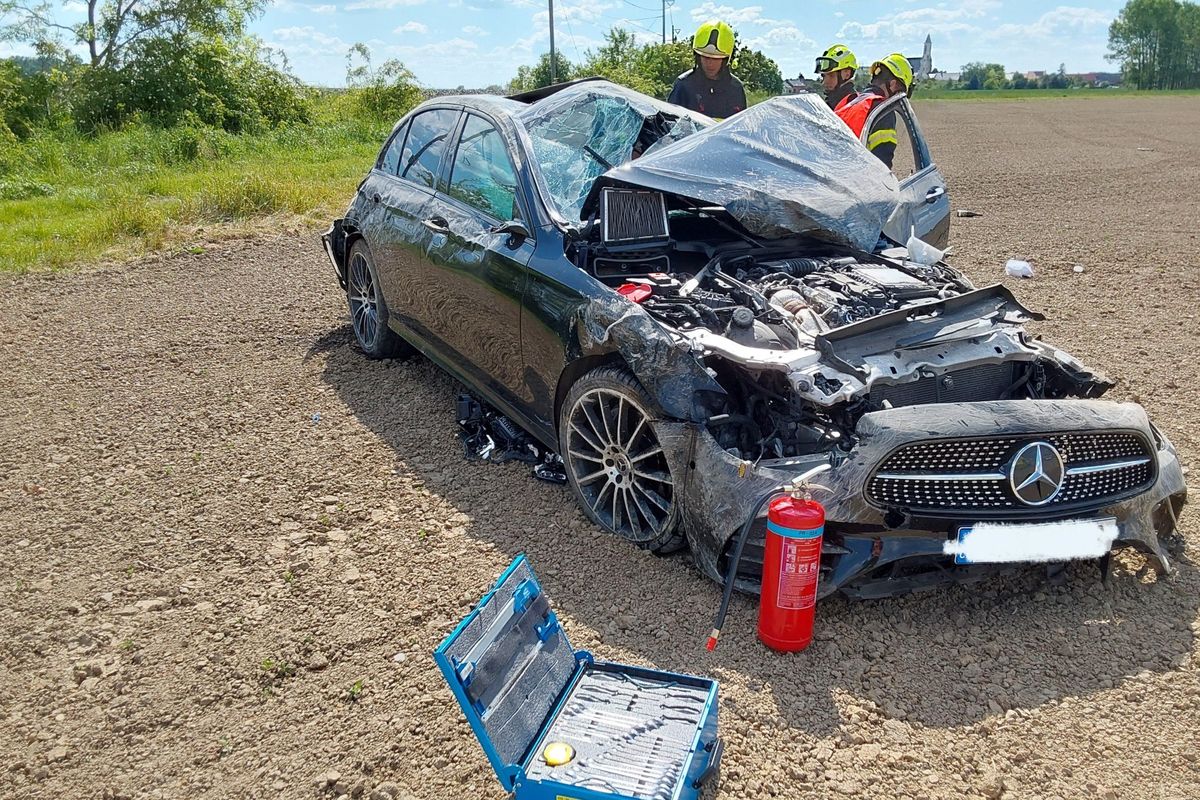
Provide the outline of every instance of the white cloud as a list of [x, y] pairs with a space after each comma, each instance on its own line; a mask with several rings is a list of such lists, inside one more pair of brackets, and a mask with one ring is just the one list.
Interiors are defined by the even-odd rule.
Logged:
[[925, 35], [939, 34], [978, 33], [984, 30], [981, 25], [989, 14], [1001, 6], [996, 0], [967, 0], [953, 7], [943, 5], [905, 10], [889, 15], [871, 23], [853, 21], [845, 23], [836, 34], [837, 38], [871, 42], [882, 41], [897, 42], [910, 39], [924, 40]]
[[422, 5], [427, 0], [357, 0], [345, 6], [347, 10], [383, 9], [385, 10], [400, 7]]
[[462, 28], [462, 32], [468, 36], [481, 37], [489, 35], [489, 32], [483, 28], [473, 25], [469, 25]]
[[71, 0], [65, 3], [63, 7], [65, 11], [73, 13], [85, 13], [87, 10], [87, 5], [84, 3], [77, 0]]
[[398, 34], [411, 33], [424, 34], [428, 33], [428, 27], [423, 23], [416, 21], [409, 21], [394, 29], [393, 33]]
[[786, 24], [780, 27], [776, 27], [759, 36], [745, 39], [741, 44], [755, 50], [765, 51], [772, 48], [793, 48], [803, 50], [808, 50], [816, 47], [816, 42], [797, 27], [790, 24]]
[[718, 5], [711, 0], [707, 0], [691, 10], [690, 15], [695, 22], [700, 23], [713, 19], [720, 19], [735, 27], [747, 25], [767, 26], [786, 25], [792, 24], [785, 20], [776, 20], [762, 16], [763, 7], [758, 5], [746, 6], [741, 8], [724, 5]]
[[[576, 22], [582, 24], [596, 23], [600, 21], [604, 12], [617, 7], [617, 2], [603, 2], [558, 3], [555, 8], [555, 27], [558, 32], [560, 24], [564, 25], [569, 22]], [[549, 22], [549, 15], [548, 10], [542, 10], [532, 15], [532, 22], [535, 28], [548, 28]]]
[[284, 11], [297, 12], [308, 12], [322, 15], [335, 13], [337, 10], [337, 6], [332, 4], [312, 4], [295, 0], [272, 0], [271, 5], [274, 7]]
[[1090, 33], [1102, 30], [1106, 32], [1113, 19], [1113, 14], [1094, 9], [1081, 7], [1060, 6], [1045, 13], [1037, 20], [1029, 24], [1007, 24], [999, 26], [995, 31], [995, 35], [1002, 37], [1009, 36], [1025, 38], [1030, 37], [1049, 38], [1084, 33]]

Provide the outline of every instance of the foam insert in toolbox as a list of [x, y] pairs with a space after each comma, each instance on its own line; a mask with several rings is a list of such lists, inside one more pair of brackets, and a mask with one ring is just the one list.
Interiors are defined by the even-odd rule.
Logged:
[[586, 667], [542, 739], [542, 746], [554, 742], [566, 743], [574, 749], [574, 759], [560, 766], [551, 766], [536, 754], [525, 774], [534, 780], [552, 780], [562, 784], [605, 791], [640, 800], [670, 800], [694, 746], [697, 729], [703, 722], [709, 697], [709, 687], [668, 680], [642, 678], [594, 667]]

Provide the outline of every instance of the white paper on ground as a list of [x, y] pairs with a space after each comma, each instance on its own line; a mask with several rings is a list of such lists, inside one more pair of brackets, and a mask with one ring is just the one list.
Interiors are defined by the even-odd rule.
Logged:
[[959, 540], [946, 541], [943, 551], [972, 563], [1051, 562], [1079, 559], [1098, 558], [1109, 552], [1118, 534], [1118, 526], [1114, 518], [1085, 520], [1070, 520], [1033, 524], [978, 523], [960, 532]]
[[1034, 275], [1032, 265], [1028, 262], [1015, 259], [1011, 259], [1006, 262], [1005, 270], [1008, 275], [1021, 278], [1032, 278]]

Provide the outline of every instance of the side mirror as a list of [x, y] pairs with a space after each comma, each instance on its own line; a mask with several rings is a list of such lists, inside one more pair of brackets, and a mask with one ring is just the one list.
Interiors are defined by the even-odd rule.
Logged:
[[530, 237], [530, 233], [521, 221], [515, 220], [511, 220], [490, 228], [490, 233], [495, 234], [508, 234], [507, 246], [511, 248], [517, 247], [526, 239]]

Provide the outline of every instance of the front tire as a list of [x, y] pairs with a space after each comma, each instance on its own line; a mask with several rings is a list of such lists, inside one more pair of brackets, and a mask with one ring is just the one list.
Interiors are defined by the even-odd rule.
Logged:
[[346, 274], [347, 284], [347, 301], [355, 337], [364, 353], [371, 359], [392, 358], [407, 355], [412, 349], [388, 325], [389, 314], [381, 289], [377, 271], [369, 250], [364, 240], [358, 239], [353, 244], [348, 254]]
[[601, 367], [586, 374], [571, 387], [560, 411], [559, 428], [560, 451], [571, 488], [589, 520], [645, 549], [663, 553], [678, 549], [684, 541], [680, 524], [680, 512], [670, 467], [651, 422], [659, 418], [649, 397], [633, 375], [621, 368]]

